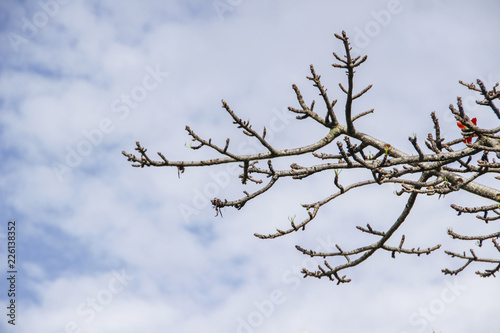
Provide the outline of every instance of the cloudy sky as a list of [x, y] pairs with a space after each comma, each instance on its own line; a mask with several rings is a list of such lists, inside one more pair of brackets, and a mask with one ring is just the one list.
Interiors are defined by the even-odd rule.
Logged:
[[[170, 160], [195, 160], [217, 156], [208, 149], [190, 150], [186, 124], [201, 136], [222, 144], [228, 136], [248, 150], [255, 145], [237, 130], [221, 106], [221, 98], [257, 129], [267, 126], [270, 141], [279, 149], [311, 144], [326, 133], [310, 122], [299, 122], [285, 112], [288, 106], [298, 107], [290, 85], [298, 84], [308, 101], [318, 98], [306, 77], [313, 63], [332, 97], [344, 101], [338, 82], [346, 83], [343, 71], [332, 69], [332, 51], [342, 53], [342, 46], [332, 35], [345, 30], [351, 38], [355, 54], [368, 54], [368, 61], [357, 70], [356, 88], [375, 85], [355, 106], [356, 113], [375, 107], [375, 113], [358, 121], [357, 128], [411, 153], [407, 137], [415, 133], [421, 140], [432, 130], [431, 111], [440, 118], [445, 138], [456, 138], [460, 134], [447, 108], [462, 95], [470, 113], [485, 124], [492, 118], [473, 103], [475, 96], [457, 83], [459, 79], [469, 82], [481, 77], [489, 86], [500, 80], [498, 33], [500, 5], [497, 1], [359, 1], [237, 0], [107, 1], [47, 0], [37, 1], [1, 0], [0, 5], [1, 53], [0, 76], [1, 260], [1, 331], [22, 333], [87, 332], [291, 332], [498, 332], [499, 280], [478, 278], [473, 272], [490, 266], [473, 265], [457, 277], [442, 276], [441, 269], [461, 266], [441, 252], [428, 256], [391, 258], [389, 253], [376, 253], [369, 262], [345, 272], [353, 282], [339, 286], [324, 279], [302, 279], [301, 267], [313, 268], [318, 262], [299, 254], [294, 245], [332, 252], [336, 243], [348, 250], [374, 241], [354, 228], [367, 223], [382, 230], [390, 226], [403, 208], [405, 197], [396, 197], [390, 185], [353, 192], [325, 207], [307, 231], [274, 240], [261, 240], [252, 235], [287, 228], [293, 215], [300, 221], [306, 214], [299, 204], [315, 202], [335, 191], [331, 172], [300, 181], [285, 180], [240, 210], [226, 209], [218, 217], [208, 201], [214, 197], [238, 199], [244, 190], [234, 168], [226, 166], [187, 170], [179, 179], [176, 168], [133, 169], [120, 152], [132, 152], [138, 140], [153, 153], [160, 151]], [[450, 242], [445, 229], [474, 234], [488, 229], [470, 216], [457, 218], [449, 204], [488, 204], [461, 192], [444, 198], [421, 197], [399, 234], [405, 233], [407, 247], [430, 247], [439, 243], [453, 251], [467, 250], [471, 244]], [[7, 221], [17, 221], [16, 327], [7, 323]], [[362, 176], [343, 171], [341, 181], [346, 185]], [[295, 159], [275, 163], [285, 169]]]

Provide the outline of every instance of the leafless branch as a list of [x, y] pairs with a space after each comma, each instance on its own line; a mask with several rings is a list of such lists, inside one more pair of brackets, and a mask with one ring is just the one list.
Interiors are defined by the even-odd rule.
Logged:
[[[354, 91], [355, 69], [367, 60], [367, 56], [353, 57], [347, 33], [334, 35], [342, 43], [344, 54], [332, 53], [336, 61], [332, 66], [346, 71], [347, 84], [339, 83], [342, 97], [345, 93], [345, 104], [344, 108], [345, 124], [340, 122], [335, 109], [337, 101], [328, 92], [312, 64], [310, 68], [311, 76], [306, 77], [319, 92], [322, 102], [317, 105], [315, 99], [308, 103], [297, 85], [291, 85], [300, 107], [288, 107], [289, 112], [296, 114], [296, 120], [313, 119], [323, 136], [319, 141], [295, 148], [279, 149], [270, 144], [266, 137], [267, 130], [255, 131], [249, 121], [244, 121], [222, 99], [222, 107], [246, 136], [256, 139], [262, 148], [262, 152], [244, 155], [235, 154], [229, 137], [222, 146], [202, 137], [186, 126], [187, 131], [192, 140], [191, 149], [209, 148], [218, 155], [213, 159], [186, 161], [171, 161], [158, 151], [158, 161], [150, 157], [146, 148], [136, 141], [135, 154], [121, 152], [134, 167], [174, 167], [180, 176], [187, 168], [213, 166], [229, 163], [237, 163], [242, 170], [239, 176], [244, 187], [250, 182], [262, 186], [251, 193], [243, 190], [244, 196], [236, 200], [215, 198], [211, 200], [217, 215], [222, 215], [221, 209], [228, 207], [240, 209], [250, 200], [262, 195], [277, 183], [280, 178], [290, 177], [295, 180], [302, 180], [313, 175], [331, 170], [334, 174], [332, 194], [310, 204], [302, 204], [306, 214], [300, 222], [291, 217], [289, 227], [269, 234], [254, 233], [257, 238], [272, 239], [305, 229], [317, 216], [320, 209], [337, 198], [358, 189], [373, 185], [399, 184], [402, 188], [395, 194], [408, 197], [407, 202], [399, 216], [387, 230], [375, 230], [368, 223], [366, 227], [356, 226], [358, 230], [378, 238], [374, 243], [344, 251], [337, 243], [335, 252], [317, 252], [296, 245], [297, 249], [305, 255], [343, 261], [334, 265], [325, 260], [315, 271], [302, 270], [303, 276], [326, 277], [338, 283], [346, 283], [352, 281], [339, 273], [344, 270], [358, 265], [367, 260], [378, 250], [388, 251], [395, 259], [396, 253], [421, 255], [428, 254], [441, 248], [440, 244], [428, 247], [403, 247], [408, 241], [404, 235], [394, 242], [398, 245], [389, 245], [394, 234], [407, 219], [419, 194], [444, 196], [464, 192], [491, 201], [487, 205], [472, 207], [450, 206], [459, 214], [480, 213], [476, 218], [489, 223], [500, 219], [500, 190], [490, 181], [486, 184], [480, 183], [484, 175], [500, 174], [500, 162], [491, 157], [493, 152], [500, 160], [500, 126], [485, 128], [485, 122], [470, 117], [459, 96], [455, 105], [450, 105], [449, 110], [456, 120], [457, 137], [447, 140], [442, 135], [443, 131], [435, 112], [431, 113], [433, 132], [428, 134], [423, 145], [415, 135], [408, 136], [414, 150], [411, 154], [398, 149], [396, 145], [376, 138], [355, 127], [353, 122], [363, 116], [373, 113], [373, 109], [353, 115], [353, 103], [366, 94], [373, 85], [369, 85], [356, 94]], [[466, 261], [461, 267], [455, 270], [443, 269], [443, 274], [456, 275], [474, 262], [499, 264], [491, 269], [475, 273], [483, 277], [494, 276], [500, 269], [500, 259], [482, 258], [471, 249], [470, 254], [445, 251], [450, 257]], [[482, 96], [476, 103], [494, 114], [500, 119], [500, 112], [495, 103], [500, 97], [495, 85], [490, 91], [481, 80], [476, 83], [459, 83]], [[478, 245], [491, 244], [500, 253], [500, 247], [497, 240], [500, 236], [500, 232], [494, 231], [485, 235], [467, 236], [450, 230], [447, 234], [454, 239], [466, 241], [476, 241]], [[309, 165], [298, 160], [289, 164], [289, 168], [279, 169], [273, 166], [272, 161], [281, 158], [298, 157], [308, 153], [321, 160], [318, 164]], [[373, 177], [349, 183], [339, 175], [343, 169], [365, 170]], [[258, 161], [267, 160], [267, 168], [258, 166]], [[270, 178], [265, 186], [260, 178]], [[494, 222], [487, 226], [495, 227]]]

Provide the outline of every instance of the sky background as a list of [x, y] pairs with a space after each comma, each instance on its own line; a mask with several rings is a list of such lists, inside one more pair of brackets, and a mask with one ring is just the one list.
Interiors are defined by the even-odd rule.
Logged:
[[[455, 269], [463, 264], [438, 251], [429, 256], [400, 256], [392, 260], [389, 253], [376, 253], [368, 262], [344, 272], [353, 282], [339, 286], [324, 279], [302, 278], [301, 267], [312, 269], [320, 262], [306, 258], [294, 246], [333, 252], [336, 243], [346, 250], [372, 243], [375, 239], [356, 230], [355, 226], [369, 224], [380, 231], [389, 228], [402, 210], [407, 197], [394, 196], [395, 186], [377, 186], [350, 193], [324, 207], [306, 231], [273, 240], [261, 240], [252, 235], [288, 228], [291, 216], [301, 221], [306, 215], [300, 204], [318, 201], [335, 191], [332, 172], [299, 181], [284, 180], [262, 196], [246, 204], [242, 210], [224, 209], [222, 218], [216, 215], [209, 201], [212, 197], [238, 199], [244, 189], [234, 169], [227, 166], [187, 169], [179, 179], [176, 168], [132, 168], [120, 151], [133, 152], [137, 140], [154, 154], [160, 150], [169, 160], [196, 160], [218, 156], [208, 149], [189, 150], [190, 139], [184, 129], [187, 124], [198, 134], [222, 145], [229, 136], [238, 154], [256, 149], [251, 140], [237, 130], [219, 102], [224, 99], [241, 118], [251, 120], [254, 130], [266, 126], [271, 143], [281, 149], [311, 144], [327, 133], [310, 121], [297, 121], [285, 108], [298, 106], [291, 85], [298, 84], [308, 102], [319, 97], [306, 78], [313, 63], [332, 99], [339, 98], [337, 111], [341, 120], [344, 98], [337, 84], [346, 78], [342, 70], [332, 69], [332, 51], [342, 54], [342, 45], [332, 34], [346, 30], [357, 55], [368, 54], [368, 61], [356, 70], [355, 89], [375, 85], [354, 107], [356, 114], [375, 107], [375, 113], [357, 121], [357, 128], [412, 154], [407, 137], [416, 133], [421, 142], [433, 128], [429, 113], [435, 111], [442, 124], [442, 135], [450, 140], [461, 135], [447, 107], [462, 95], [470, 115], [478, 117], [478, 124], [491, 124], [492, 116], [474, 104], [476, 96], [457, 83], [460, 79], [470, 83], [481, 77], [489, 87], [500, 80], [499, 43], [498, 38], [500, 3], [493, 1], [302, 1], [294, 0], [138, 1], [0, 0], [0, 131], [1, 249], [1, 331], [22, 333], [103, 332], [240, 332], [288, 332], [293, 333], [350, 332], [499, 332], [498, 302], [500, 295], [499, 280], [479, 278], [474, 272], [491, 266], [471, 265], [457, 277], [443, 276], [441, 268]], [[450, 240], [445, 231], [451, 226], [458, 233], [478, 234], [496, 231], [469, 216], [457, 217], [449, 204], [482, 205], [490, 203], [462, 192], [442, 198], [418, 197], [414, 210], [390, 245], [397, 246], [404, 232], [407, 247], [428, 247], [441, 243], [445, 249], [461, 252], [474, 245]], [[7, 325], [6, 236], [8, 220], [17, 221], [17, 326]], [[344, 171], [340, 178], [342, 185], [371, 177], [367, 174]], [[318, 161], [306, 157], [275, 162], [276, 167], [287, 168], [291, 162], [309, 164]]]

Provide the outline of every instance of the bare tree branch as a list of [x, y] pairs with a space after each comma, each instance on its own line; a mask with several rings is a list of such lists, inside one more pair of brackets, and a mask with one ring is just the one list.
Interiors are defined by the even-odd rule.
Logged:
[[[121, 152], [134, 167], [176, 167], [179, 176], [186, 168], [212, 166], [236, 162], [242, 170], [239, 176], [244, 187], [249, 181], [262, 187], [250, 194], [246, 190], [240, 199], [232, 200], [216, 198], [211, 200], [218, 216], [224, 207], [242, 208], [248, 201], [264, 194], [282, 178], [290, 177], [298, 181], [322, 172], [329, 176], [333, 170], [334, 193], [310, 204], [302, 204], [306, 214], [302, 220], [297, 222], [291, 217], [289, 227], [267, 234], [254, 233], [257, 238], [272, 239], [305, 230], [306, 226], [314, 220], [322, 207], [339, 197], [358, 189], [373, 185], [396, 184], [401, 187], [395, 194], [409, 197], [399, 216], [387, 230], [375, 230], [368, 223], [366, 227], [357, 226], [357, 230], [379, 238], [375, 242], [349, 250], [344, 250], [337, 243], [335, 252], [319, 252], [296, 245], [297, 249], [305, 255], [343, 261], [334, 265], [325, 260], [316, 271], [302, 270], [303, 276], [326, 277], [339, 284], [351, 281], [339, 272], [360, 264], [367, 260], [378, 250], [388, 251], [394, 259], [397, 254], [427, 255], [441, 248], [441, 244], [423, 247], [405, 247], [406, 235], [396, 240], [391, 240], [410, 213], [419, 194], [443, 196], [466, 192], [490, 201], [487, 205], [475, 207], [450, 206], [459, 214], [479, 213], [476, 218], [487, 223], [487, 227], [496, 227], [494, 221], [500, 220], [500, 189], [489, 178], [484, 185], [486, 175], [500, 174], [500, 163], [494, 157], [500, 158], [500, 126], [485, 128], [485, 122], [469, 116], [459, 96], [455, 105], [450, 105], [449, 110], [456, 120], [457, 137], [448, 140], [442, 136], [443, 131], [435, 112], [430, 114], [433, 125], [433, 133], [429, 133], [423, 144], [414, 135], [408, 136], [413, 148], [410, 154], [398, 149], [395, 144], [378, 139], [354, 126], [354, 121], [363, 116], [373, 113], [373, 109], [353, 115], [353, 103], [367, 93], [373, 85], [369, 85], [356, 94], [354, 91], [355, 69], [367, 60], [367, 56], [353, 57], [347, 33], [334, 35], [342, 43], [344, 55], [332, 54], [337, 61], [331, 66], [345, 70], [348, 84], [339, 83], [341, 95], [346, 94], [344, 107], [345, 125], [340, 122], [335, 109], [337, 99], [329, 95], [313, 65], [310, 66], [311, 76], [306, 77], [319, 92], [322, 102], [317, 105], [315, 100], [308, 102], [296, 84], [292, 85], [299, 107], [288, 107], [298, 121], [310, 118], [316, 122], [323, 136], [319, 141], [299, 147], [280, 149], [270, 144], [266, 137], [266, 127], [261, 131], [255, 131], [249, 121], [243, 121], [222, 99], [222, 107], [246, 136], [256, 139], [264, 151], [255, 154], [239, 155], [232, 151], [229, 137], [222, 146], [200, 136], [187, 126], [187, 131], [192, 140], [191, 149], [209, 148], [219, 156], [208, 160], [182, 161], [171, 161], [158, 151], [159, 160], [154, 160], [140, 143], [136, 141], [135, 154]], [[450, 257], [465, 261], [457, 270], [442, 269], [443, 274], [456, 275], [473, 263], [499, 264], [490, 269], [475, 273], [482, 277], [494, 276], [500, 269], [500, 247], [497, 240], [500, 236], [498, 229], [483, 235], [464, 235], [449, 228], [447, 234], [457, 241], [474, 241], [481, 247], [483, 243], [498, 250], [498, 259], [484, 258], [469, 249], [470, 254], [445, 251]], [[500, 112], [495, 103], [500, 97], [500, 92], [496, 90], [497, 84], [489, 90], [482, 81], [477, 80], [477, 84], [458, 82], [483, 97], [475, 103], [500, 118]], [[308, 165], [294, 161], [285, 169], [276, 169], [271, 162], [279, 158], [299, 157], [308, 153], [322, 161], [318, 164]], [[367, 170], [369, 179], [360, 179], [350, 184], [340, 177], [340, 172], [345, 169]], [[267, 168], [258, 166], [258, 161], [267, 160]], [[270, 178], [264, 186], [260, 178]]]

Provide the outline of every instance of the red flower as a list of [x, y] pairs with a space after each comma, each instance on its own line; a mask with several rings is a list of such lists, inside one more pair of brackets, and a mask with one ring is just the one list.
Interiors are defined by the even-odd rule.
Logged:
[[[462, 122], [457, 121], [457, 126], [462, 130], [466, 128], [466, 126], [461, 123]], [[467, 137], [469, 138], [465, 138], [463, 142], [466, 143], [471, 143], [472, 139], [472, 137]], [[475, 118], [471, 119], [471, 120], [474, 125], [477, 125], [477, 119]], [[474, 137], [477, 137], [477, 135], [474, 135]]]

